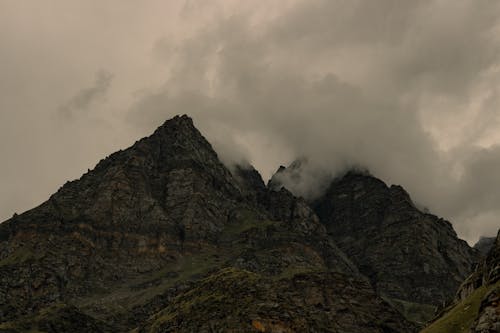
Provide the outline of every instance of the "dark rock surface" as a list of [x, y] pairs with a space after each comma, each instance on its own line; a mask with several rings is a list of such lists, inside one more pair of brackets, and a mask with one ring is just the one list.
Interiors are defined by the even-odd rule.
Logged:
[[[265, 290], [270, 296], [259, 294], [263, 302], [274, 300], [284, 306], [292, 301], [298, 315], [302, 309], [319, 321], [280, 317], [281, 323], [303, 332], [310, 325], [312, 331], [333, 317], [347, 324], [359, 316], [367, 332], [406, 332], [414, 327], [371, 291], [368, 280], [337, 246], [314, 212], [304, 200], [295, 198], [288, 190], [269, 191], [258, 174], [251, 166], [239, 167], [231, 172], [221, 163], [210, 145], [197, 130], [188, 116], [170, 119], [150, 136], [140, 140], [130, 148], [111, 155], [78, 180], [67, 183], [44, 204], [0, 224], [0, 332], [25, 327], [42, 332], [73, 331], [80, 321], [87, 321], [92, 332], [125, 332], [142, 325], [153, 315], [172, 308], [171, 304], [196, 289], [200, 280], [216, 283], [221, 269], [232, 269], [259, 276], [255, 288]], [[314, 288], [328, 295], [328, 307], [301, 304], [309, 294], [293, 288], [306, 288], [308, 278], [298, 278], [302, 273], [312, 278]], [[359, 303], [336, 304], [342, 299], [333, 295], [352, 280], [355, 287], [346, 287], [344, 298], [351, 297]], [[295, 296], [273, 299], [275, 287]], [[225, 290], [236, 303], [246, 294]], [[280, 332], [274, 328], [267, 321], [261, 323], [267, 332]], [[175, 316], [189, 321], [181, 307]], [[66, 320], [71, 312], [76, 321]], [[225, 318], [226, 307], [218, 314]], [[46, 313], [52, 313], [46, 325]], [[330, 313], [330, 309], [339, 309], [338, 313]], [[340, 327], [331, 332], [344, 332]], [[52, 311], [59, 304], [65, 305]]]

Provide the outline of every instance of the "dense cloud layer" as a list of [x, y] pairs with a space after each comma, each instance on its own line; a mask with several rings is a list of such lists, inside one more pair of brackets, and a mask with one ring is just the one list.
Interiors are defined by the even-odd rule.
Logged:
[[[48, 30], [47, 36], [36, 35], [17, 21], [11, 19], [9, 32], [0, 32], [11, 48], [5, 53], [15, 66], [5, 64], [7, 76], [0, 79], [1, 95], [15, 91], [1, 102], [2, 131], [8, 141], [19, 141], [2, 147], [2, 154], [13, 153], [12, 168], [2, 166], [2, 182], [8, 185], [0, 192], [1, 214], [5, 217], [33, 202], [19, 199], [28, 186], [21, 180], [35, 170], [33, 161], [43, 161], [53, 185], [65, 181], [55, 176], [76, 177], [82, 168], [92, 165], [100, 154], [108, 153], [151, 131], [169, 117], [181, 113], [189, 113], [228, 164], [248, 159], [268, 178], [280, 164], [286, 164], [298, 157], [306, 157], [309, 162], [297, 193], [314, 196], [324, 183], [324, 175], [333, 175], [351, 166], [362, 166], [388, 182], [404, 185], [419, 204], [453, 221], [460, 234], [472, 242], [481, 234], [493, 234], [500, 225], [500, 146], [498, 101], [500, 61], [500, 5], [493, 1], [302, 1], [253, 2], [219, 1], [210, 5], [203, 1], [188, 1], [167, 7], [160, 1], [134, 5], [91, 3], [74, 8], [63, 3], [33, 18]], [[86, 41], [70, 59], [63, 60], [61, 67], [48, 72], [42, 66], [60, 59], [57, 50], [43, 48], [44, 59], [28, 57], [33, 51], [26, 41], [44, 43], [49, 47], [65, 49], [72, 33]], [[23, 128], [31, 117], [42, 119], [43, 129], [38, 136], [44, 140], [35, 151], [46, 151], [39, 156], [26, 140]], [[29, 82], [34, 78], [46, 78], [58, 83], [51, 90], [35, 95], [38, 85]], [[44, 189], [33, 201], [42, 199], [55, 189], [38, 180], [40, 173], [28, 185]], [[69, 27], [68, 36], [55, 34], [58, 19]], [[79, 159], [68, 161], [74, 149], [80, 149]], [[105, 69], [91, 86], [93, 74], [101, 68]], [[81, 21], [69, 20], [76, 10]], [[81, 70], [68, 73], [64, 70], [80, 66]], [[24, 124], [16, 126], [13, 119], [20, 119]], [[35, 71], [15, 70], [31, 66]], [[73, 116], [61, 117], [61, 110]], [[12, 17], [13, 4], [6, 13]], [[56, 142], [67, 139], [66, 146]], [[16, 11], [23, 18], [23, 8]]]

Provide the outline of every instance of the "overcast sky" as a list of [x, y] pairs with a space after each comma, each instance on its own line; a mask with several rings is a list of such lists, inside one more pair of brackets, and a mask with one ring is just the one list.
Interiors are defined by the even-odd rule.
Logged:
[[495, 235], [500, 223], [500, 1], [491, 1], [309, 0], [174, 1], [92, 0], [0, 0], [0, 217], [0, 221], [42, 203], [66, 181], [75, 179], [105, 156], [150, 133], [165, 120], [177, 114], [189, 114], [227, 164], [248, 159], [267, 179], [280, 164], [287, 164], [297, 157], [308, 157], [309, 163], [298, 194], [310, 194], [318, 186], [316, 174], [336, 173], [351, 165], [362, 165], [387, 182], [404, 185], [418, 204], [452, 221], [459, 235], [473, 244], [480, 235]]

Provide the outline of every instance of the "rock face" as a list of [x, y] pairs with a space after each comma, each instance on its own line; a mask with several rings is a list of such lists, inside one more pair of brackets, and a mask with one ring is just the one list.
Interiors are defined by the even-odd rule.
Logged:
[[[69, 182], [40, 206], [0, 224], [0, 332], [36, 331], [41, 332], [126, 332], [134, 329], [152, 332], [176, 331], [192, 332], [195, 327], [188, 323], [196, 319], [196, 331], [212, 331], [230, 324], [234, 331], [277, 332], [329, 331], [336, 332], [412, 332], [414, 327], [374, 292], [368, 280], [338, 247], [307, 202], [294, 196], [286, 190], [272, 191], [265, 187], [259, 174], [249, 166], [235, 168], [232, 173], [220, 161], [210, 145], [197, 130], [188, 116], [170, 119], [150, 136], [139, 141], [129, 148], [111, 155], [77, 181]], [[205, 304], [213, 305], [218, 317], [214, 319]], [[307, 313], [310, 318], [301, 320], [301, 313]]]

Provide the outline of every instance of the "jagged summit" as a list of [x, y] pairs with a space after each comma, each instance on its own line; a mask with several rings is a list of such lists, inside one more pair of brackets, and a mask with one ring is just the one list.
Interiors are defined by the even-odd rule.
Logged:
[[161, 126], [157, 128], [151, 136], [144, 140], [153, 140], [152, 144], [158, 142], [156, 140], [160, 139], [164, 140], [168, 144], [177, 144], [185, 147], [186, 148], [194, 148], [198, 149], [205, 148], [215, 154], [215, 152], [209, 142], [208, 142], [194, 125], [193, 119], [186, 115], [177, 116], [164, 122]]
[[194, 125], [192, 118], [186, 115], [177, 116], [164, 122], [161, 126], [156, 129], [153, 134], [137, 142], [131, 149], [136, 150], [140, 152], [145, 146], [149, 146], [150, 150], [145, 153], [152, 153], [163, 162], [168, 164], [171, 160], [190, 159], [202, 164], [216, 160], [219, 165], [220, 162], [216, 153], [211, 145]]
[[153, 135], [158, 134], [164, 132], [187, 131], [192, 132], [197, 132], [201, 135], [198, 131], [194, 124], [193, 119], [189, 116], [185, 114], [181, 115], [177, 115], [172, 118], [166, 120], [154, 131]]
[[167, 119], [158, 129], [160, 129], [174, 125], [178, 125], [183, 124], [191, 128], [196, 129], [194, 125], [193, 120], [191, 117], [186, 114], [182, 114], [184, 115], [176, 115], [172, 118], [171, 119]]
[[308, 158], [298, 158], [293, 161], [288, 167], [281, 165], [269, 180], [267, 185], [271, 190], [279, 191], [282, 187], [286, 187], [291, 190], [294, 184], [298, 184], [302, 181], [303, 167], [308, 165]]

